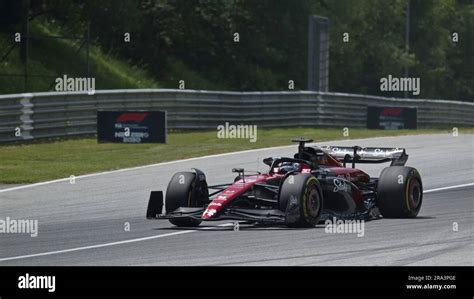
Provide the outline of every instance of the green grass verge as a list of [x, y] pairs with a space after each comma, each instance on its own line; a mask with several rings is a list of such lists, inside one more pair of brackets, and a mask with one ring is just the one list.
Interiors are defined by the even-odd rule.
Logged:
[[[33, 76], [28, 79], [28, 92], [49, 91], [54, 89], [54, 79], [66, 74], [70, 77], [85, 77], [87, 73], [87, 59], [85, 47], [80, 48], [80, 43], [69, 40], [59, 39], [31, 39], [29, 43], [29, 56], [28, 73]], [[103, 53], [98, 46], [90, 46], [90, 66], [91, 76], [95, 78], [96, 89], [139, 88], [158, 88], [162, 86], [154, 79], [150, 73], [135, 65], [131, 65], [110, 54]], [[0, 64], [1, 73], [24, 74], [24, 65], [20, 53], [20, 48], [18, 44], [7, 57]], [[24, 92], [24, 78], [20, 76], [1, 76], [0, 81], [0, 93], [13, 93]], [[62, 32], [45, 23], [33, 22], [30, 27], [31, 34], [42, 36], [53, 36], [62, 35]], [[0, 47], [2, 55], [14, 44], [12, 36], [0, 34]], [[40, 75], [49, 77], [39, 77], [34, 75]]]
[[[290, 128], [286, 129], [259, 129], [258, 134], [258, 142], [252, 143], [245, 139], [216, 139], [216, 131], [173, 132], [168, 134], [168, 144], [120, 144], [106, 143], [98, 144], [95, 138], [87, 138], [39, 142], [24, 144], [13, 144], [0, 146], [0, 183], [30, 183], [96, 172], [130, 167], [199, 156], [243, 150], [291, 144], [290, 139], [294, 137], [302, 136], [311, 138], [317, 141], [323, 141], [341, 139], [365, 138], [369, 137], [435, 133], [448, 133], [448, 130], [423, 130], [411, 131], [407, 130], [393, 131], [354, 129], [350, 129], [350, 137], [343, 137], [341, 129], [332, 128], [324, 129], [298, 128]], [[460, 133], [473, 133], [473, 129], [464, 129]]]
[[[178, 88], [178, 80], [185, 80], [187, 89], [197, 88], [214, 90], [227, 88], [224, 83], [206, 79], [199, 73], [191, 69], [178, 59], [169, 56], [157, 72], [148, 71], [143, 66], [137, 65], [131, 61], [126, 61], [112, 53], [105, 52], [94, 42], [90, 47], [89, 63], [90, 67], [90, 76], [95, 78], [95, 89], [166, 88]], [[54, 81], [57, 77], [62, 77], [65, 73], [70, 77], [85, 77], [87, 73], [87, 63], [86, 46], [81, 46], [81, 42], [62, 39], [30, 39], [29, 44], [28, 82], [26, 90], [23, 76], [0, 76], [0, 94], [20, 93], [25, 91], [31, 92], [53, 91], [55, 86]], [[6, 54], [12, 46], [15, 46], [9, 54], [0, 63], [0, 73], [12, 75], [24, 75], [24, 63], [20, 53], [20, 46], [14, 42], [13, 35], [4, 33], [0, 29], [0, 57]], [[67, 35], [57, 26], [45, 21], [36, 20], [30, 23], [30, 34], [40, 36], [56, 36]]]

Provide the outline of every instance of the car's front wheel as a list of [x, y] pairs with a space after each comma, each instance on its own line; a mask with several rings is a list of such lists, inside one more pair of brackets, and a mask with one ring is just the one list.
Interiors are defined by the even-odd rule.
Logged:
[[[174, 211], [180, 207], [197, 207], [202, 206], [203, 200], [206, 200], [207, 186], [196, 186], [197, 183], [196, 174], [192, 172], [178, 172], [173, 176], [168, 185], [166, 193], [165, 206], [166, 214]], [[202, 221], [190, 218], [188, 219], [170, 219], [169, 221], [173, 224], [179, 227], [194, 227], [199, 225]]]
[[284, 181], [281, 186], [279, 197], [279, 204], [280, 208], [285, 214], [285, 221], [287, 226], [292, 227], [313, 227], [318, 223], [323, 207], [323, 199], [320, 185], [318, 180], [312, 174], [303, 174], [299, 174], [289, 175]]

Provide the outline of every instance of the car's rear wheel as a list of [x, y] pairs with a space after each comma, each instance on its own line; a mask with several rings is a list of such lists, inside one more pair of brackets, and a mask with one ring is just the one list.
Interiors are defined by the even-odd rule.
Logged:
[[310, 174], [294, 174], [287, 177], [282, 184], [279, 196], [279, 204], [280, 208], [285, 214], [285, 222], [288, 227], [314, 227], [319, 221], [319, 220], [323, 206], [323, 199], [320, 185], [316, 177]]
[[[207, 186], [199, 186], [199, 190], [196, 190], [196, 174], [192, 172], [178, 172], [173, 176], [168, 185], [166, 193], [165, 206], [166, 214], [174, 211], [180, 207], [198, 207], [202, 206], [203, 200], [207, 192]], [[190, 218], [184, 219], [170, 219], [169, 221], [173, 224], [179, 227], [193, 227], [198, 226], [202, 221]]]
[[393, 166], [383, 169], [378, 182], [377, 191], [377, 205], [381, 214], [386, 218], [413, 218], [417, 216], [421, 208], [423, 197], [422, 181], [418, 172], [415, 168], [402, 166]]

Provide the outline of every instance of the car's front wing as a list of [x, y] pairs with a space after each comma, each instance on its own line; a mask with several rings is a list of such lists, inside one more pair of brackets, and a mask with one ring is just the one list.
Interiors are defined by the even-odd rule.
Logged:
[[211, 218], [203, 219], [202, 216], [205, 210], [204, 208], [198, 208], [180, 207], [174, 211], [166, 214], [157, 214], [156, 216], [146, 217], [149, 219], [193, 219], [203, 221], [210, 221], [231, 220], [246, 221], [266, 223], [285, 223], [285, 216], [282, 211], [275, 209], [253, 209], [231, 208], [223, 210], [221, 213]]

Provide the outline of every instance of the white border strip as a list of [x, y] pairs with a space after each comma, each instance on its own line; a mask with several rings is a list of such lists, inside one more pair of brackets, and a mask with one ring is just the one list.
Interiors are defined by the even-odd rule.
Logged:
[[194, 230], [187, 230], [171, 233], [158, 235], [140, 238], [126, 240], [108, 243], [87, 246], [67, 249], [47, 252], [32, 254], [12, 257], [0, 258], [0, 262], [13, 260], [24, 259], [28, 258], [35, 257], [45, 256], [72, 252], [90, 249], [100, 248], [117, 245], [132, 243], [143, 241], [171, 236], [189, 233], [194, 232]]
[[133, 243], [155, 239], [171, 236], [186, 234], [200, 231], [201, 230], [207, 230], [212, 229], [217, 227], [230, 226], [235, 224], [233, 223], [226, 223], [215, 226], [209, 227], [205, 227], [200, 229], [194, 230], [188, 230], [152, 236], [139, 238], [125, 240], [107, 243], [93, 245], [80, 247], [54, 251], [32, 254], [19, 256], [0, 258], [0, 262], [7, 261], [23, 259], [35, 257], [54, 255], [59, 254], [79, 251], [91, 249], [101, 248], [125, 244]]
[[[216, 154], [198, 157], [189, 158], [180, 160], [176, 160], [145, 165], [108, 171], [94, 173], [76, 176], [75, 175], [75, 179], [79, 179], [84, 178], [93, 177], [101, 175], [111, 174], [134, 170], [145, 169], [147, 168], [185, 162], [194, 161], [201, 159], [220, 157], [238, 154], [258, 152], [263, 151], [277, 149], [291, 148], [295, 147], [295, 143], [291, 145], [268, 147], [248, 150]], [[0, 189], [0, 193], [2, 193], [36, 187], [56, 183], [69, 181], [71, 179], [69, 177], [65, 178], [42, 182], [18, 186], [4, 189]], [[355, 142], [367, 140], [387, 139], [404, 137], [407, 136], [416, 136], [414, 135], [402, 135], [400, 136], [385, 136], [373, 137], [354, 139], [344, 139], [325, 141], [314, 143], [309, 143], [312, 145], [320, 145], [328, 143], [345, 142], [351, 141]], [[422, 134], [417, 136], [423, 136]]]
[[457, 185], [451, 186], [449, 186], [437, 188], [426, 190], [422, 193], [430, 193], [440, 191], [455, 189], [460, 188], [472, 186], [474, 186], [474, 183], [468, 183], [464, 184]]
[[[288, 145], [286, 146], [282, 146], [263, 148], [248, 150], [233, 152], [217, 154], [210, 155], [198, 157], [189, 158], [180, 160], [176, 160], [145, 165], [108, 171], [76, 176], [75, 175], [75, 179], [87, 178], [102, 175], [118, 173], [127, 171], [144, 169], [152, 167], [167, 165], [176, 163], [180, 163], [198, 160], [203, 159], [220, 157], [237, 154], [257, 152], [262, 151], [276, 149], [291, 148], [296, 145]], [[69, 181], [71, 179], [69, 178], [65, 178], [42, 182], [8, 188], [0, 189], [0, 193], [3, 193], [18, 190], [41, 186], [56, 183]]]

